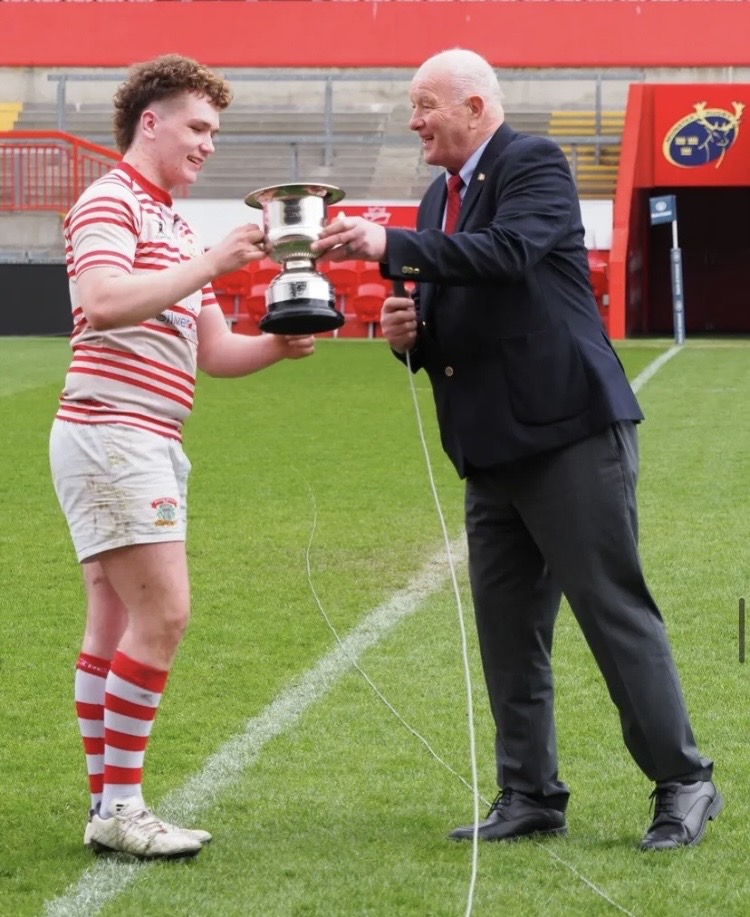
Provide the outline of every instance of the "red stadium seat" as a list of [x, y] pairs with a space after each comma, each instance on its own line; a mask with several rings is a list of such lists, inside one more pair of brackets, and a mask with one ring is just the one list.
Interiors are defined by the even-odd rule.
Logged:
[[250, 289], [247, 299], [247, 306], [249, 315], [256, 323], [266, 315], [266, 299], [265, 295], [267, 287], [266, 283], [255, 283]]
[[606, 327], [609, 304], [609, 292], [608, 259], [604, 252], [589, 250], [588, 255], [590, 281], [600, 316]]
[[232, 317], [235, 311], [235, 296], [231, 294], [227, 294], [220, 291], [215, 290], [214, 293], [221, 309], [224, 314], [228, 319]]
[[321, 264], [321, 271], [334, 286], [336, 295], [336, 307], [342, 314], [347, 315], [352, 299], [356, 292], [359, 281], [359, 275], [360, 263], [356, 261], [343, 261], [335, 263], [330, 262]]
[[371, 264], [364, 264], [359, 273], [359, 284], [387, 284], [387, 282], [382, 276], [378, 268]]
[[376, 280], [363, 280], [361, 275], [356, 293], [357, 296], [368, 295], [379, 295], [383, 299], [392, 295], [392, 286], [390, 282], [381, 277]]
[[262, 284], [268, 285], [282, 270], [282, 266], [273, 261], [269, 258], [265, 258], [259, 261], [248, 263], [247, 268], [252, 278], [253, 285]]
[[357, 319], [368, 327], [368, 337], [375, 337], [380, 319], [383, 301], [390, 292], [384, 282], [377, 284], [373, 283], [360, 285], [356, 295], [353, 299], [353, 306]]
[[249, 272], [245, 268], [216, 277], [212, 284], [214, 292], [230, 327], [234, 325], [242, 318], [247, 318], [246, 302], [252, 282]]

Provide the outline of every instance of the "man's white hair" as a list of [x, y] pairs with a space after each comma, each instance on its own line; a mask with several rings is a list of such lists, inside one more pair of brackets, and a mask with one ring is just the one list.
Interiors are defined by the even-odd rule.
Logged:
[[421, 66], [418, 72], [432, 71], [447, 75], [456, 94], [456, 101], [462, 101], [472, 95], [479, 95], [492, 110], [502, 114], [502, 106], [503, 94], [494, 69], [485, 58], [475, 52], [460, 47], [440, 52], [427, 59]]

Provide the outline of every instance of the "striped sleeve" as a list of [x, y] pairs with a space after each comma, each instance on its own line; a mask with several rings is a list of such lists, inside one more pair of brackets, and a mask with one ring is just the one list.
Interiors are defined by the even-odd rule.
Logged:
[[[180, 235], [188, 240], [189, 245], [194, 257], [197, 257], [199, 253], [205, 251], [205, 249], [198, 235], [187, 223], [182, 217], [179, 217], [179, 224], [178, 231]], [[219, 306], [216, 297], [212, 285], [209, 283], [200, 290], [200, 309], [213, 305]]]
[[218, 301], [213, 290], [213, 288], [210, 284], [202, 288], [201, 308], [213, 305], [218, 305]]
[[71, 248], [72, 274], [77, 277], [90, 268], [111, 267], [128, 273], [132, 272], [141, 220], [141, 208], [135, 195], [119, 181], [97, 183], [82, 195], [66, 219], [66, 228]]

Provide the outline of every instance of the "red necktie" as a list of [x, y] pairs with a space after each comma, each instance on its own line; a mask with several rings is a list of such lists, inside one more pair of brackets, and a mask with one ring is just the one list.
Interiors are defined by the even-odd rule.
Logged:
[[461, 203], [460, 191], [463, 186], [463, 180], [459, 174], [454, 174], [449, 177], [447, 182], [448, 188], [444, 231], [449, 234], [454, 232], [458, 219]]

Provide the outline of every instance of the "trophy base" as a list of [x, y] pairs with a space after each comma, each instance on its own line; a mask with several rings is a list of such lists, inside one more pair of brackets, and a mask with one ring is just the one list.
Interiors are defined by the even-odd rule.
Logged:
[[269, 307], [267, 314], [259, 321], [258, 325], [261, 331], [274, 334], [293, 335], [314, 334], [333, 330], [342, 326], [345, 320], [344, 316], [330, 305], [329, 301], [320, 299], [304, 298], [290, 303], [277, 303]]

